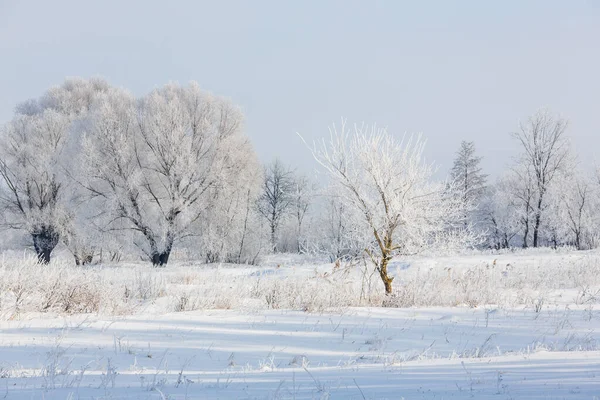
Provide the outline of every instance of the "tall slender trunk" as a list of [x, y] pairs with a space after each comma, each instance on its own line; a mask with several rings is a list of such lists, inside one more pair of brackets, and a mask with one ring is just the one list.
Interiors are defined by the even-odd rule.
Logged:
[[525, 232], [524, 230], [523, 244], [523, 248], [527, 248], [528, 246], [529, 225], [529, 222], [530, 221], [526, 220], [524, 226]]
[[271, 223], [271, 227], [270, 225], [271, 231], [271, 245], [274, 253], [278, 252], [277, 251], [276, 232], [276, 227], [275, 223]]
[[533, 247], [536, 248], [538, 247], [539, 229], [539, 228], [541, 224], [541, 214], [540, 216], [541, 211], [542, 210], [538, 209], [535, 219], [533, 234]]
[[540, 189], [539, 198], [538, 198], [536, 211], [534, 227], [533, 234], [533, 247], [536, 248], [538, 247], [539, 231], [539, 229], [541, 225], [541, 217], [543, 201], [544, 191], [543, 187], [541, 188]]
[[242, 262], [241, 261], [244, 245], [247, 229], [249, 216], [250, 206], [250, 190], [248, 190], [247, 197], [246, 210], [242, 235], [240, 242], [240, 245], [238, 255], [238, 263]]
[[300, 253], [301, 253], [302, 249], [301, 248], [301, 227], [302, 221], [300, 220], [298, 221], [297, 238], [297, 252]]

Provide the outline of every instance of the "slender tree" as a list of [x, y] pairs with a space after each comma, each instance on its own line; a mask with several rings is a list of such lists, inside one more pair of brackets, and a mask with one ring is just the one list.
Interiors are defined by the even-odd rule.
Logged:
[[541, 227], [544, 212], [546, 196], [548, 189], [557, 175], [566, 168], [569, 157], [569, 149], [565, 134], [567, 126], [567, 121], [551, 113], [547, 110], [541, 109], [525, 122], [520, 124], [520, 130], [513, 135], [522, 146], [523, 152], [520, 161], [525, 169], [531, 173], [531, 185], [528, 189], [534, 196], [532, 205], [533, 210], [532, 221], [533, 247], [538, 247]]
[[304, 234], [303, 229], [305, 220], [310, 207], [311, 206], [314, 189], [310, 184], [308, 179], [304, 176], [298, 176], [294, 179], [293, 186], [294, 190], [293, 195], [292, 211], [296, 225], [296, 242], [297, 252], [299, 253], [303, 251], [303, 238]]
[[585, 249], [584, 239], [587, 232], [589, 232], [593, 218], [590, 207], [591, 205], [591, 195], [592, 189], [590, 184], [587, 180], [580, 176], [570, 174], [563, 182], [565, 183], [553, 193], [557, 198], [557, 205], [555, 214], [558, 218], [557, 228], [563, 230], [566, 236], [570, 236], [570, 242], [579, 250]]
[[292, 170], [285, 166], [277, 158], [274, 162], [265, 167], [263, 189], [258, 201], [258, 211], [266, 220], [269, 226], [272, 251], [277, 251], [277, 235], [281, 221], [291, 212], [294, 205], [295, 178]]
[[497, 249], [509, 248], [513, 240], [518, 234], [520, 227], [520, 223], [517, 200], [512, 191], [514, 187], [511, 181], [512, 176], [509, 175], [501, 178], [493, 185], [486, 190], [486, 194], [483, 198], [481, 209], [484, 223], [486, 223], [490, 247]]

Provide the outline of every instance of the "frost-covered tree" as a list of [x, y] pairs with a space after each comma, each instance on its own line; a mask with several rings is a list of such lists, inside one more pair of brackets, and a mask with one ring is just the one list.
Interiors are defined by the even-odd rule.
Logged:
[[39, 262], [48, 263], [53, 250], [59, 242], [66, 216], [63, 201], [64, 182], [61, 161], [68, 138], [70, 122], [69, 118], [56, 111], [48, 109], [31, 115], [18, 114], [3, 128], [0, 149], [0, 175], [3, 185], [1, 195], [2, 205], [8, 227], [25, 230], [30, 234]]
[[590, 247], [588, 239], [593, 228], [594, 222], [594, 218], [592, 206], [592, 197], [593, 191], [592, 186], [588, 180], [576, 171], [570, 171], [557, 178], [556, 184], [549, 190], [550, 204], [547, 220], [551, 222], [548, 230], [553, 234], [551, 238], [555, 247], [559, 244], [565, 243], [570, 244], [580, 250]]
[[[320, 220], [319, 228], [321, 236], [319, 250], [328, 256], [332, 262], [343, 259], [352, 259], [364, 252], [365, 233], [359, 231], [360, 226], [355, 226], [356, 216], [351, 215], [354, 209], [348, 207], [344, 199], [335, 194], [328, 196], [323, 215]], [[335, 189], [328, 189], [329, 193], [334, 193]]]
[[386, 294], [391, 294], [393, 277], [388, 272], [389, 261], [396, 255], [418, 253], [434, 243], [437, 247], [443, 243], [463, 244], [467, 237], [458, 227], [462, 225], [463, 211], [462, 202], [456, 201], [456, 197], [445, 183], [432, 182], [433, 167], [423, 159], [424, 141], [413, 137], [398, 141], [386, 131], [375, 127], [355, 126], [353, 132], [349, 132], [343, 122], [340, 130], [330, 128], [330, 141], [312, 149], [315, 159], [328, 173], [340, 198], [356, 217], [355, 225], [370, 238], [363, 243], [364, 249], [374, 264], [384, 285]]
[[[462, 141], [453, 164], [450, 175], [459, 194], [465, 205], [465, 209], [470, 209], [474, 213], [480, 211], [480, 203], [486, 190], [487, 175], [483, 173], [480, 164], [482, 157], [476, 156], [474, 142]], [[465, 224], [471, 223], [475, 222], [475, 215], [465, 215]]]
[[267, 241], [264, 230], [260, 225], [259, 216], [255, 207], [256, 201], [260, 193], [262, 181], [262, 173], [260, 165], [255, 157], [249, 157], [240, 161], [239, 172], [231, 177], [230, 184], [213, 193], [202, 221], [202, 227], [198, 238], [192, 238], [192, 242], [200, 240], [201, 256], [205, 258], [207, 262], [217, 262], [254, 263]]
[[295, 198], [296, 182], [294, 172], [283, 164], [280, 160], [276, 160], [264, 168], [264, 176], [263, 189], [257, 203], [259, 212], [265, 219], [269, 225], [272, 251], [277, 251], [278, 235], [279, 226], [282, 221], [292, 210]]
[[531, 234], [532, 221], [534, 220], [535, 210], [536, 188], [533, 174], [528, 165], [523, 166], [518, 166], [510, 171], [507, 180], [509, 193], [512, 199], [512, 211], [517, 218], [521, 229], [522, 247], [525, 248], [529, 247], [529, 241]]
[[[533, 248], [539, 246], [540, 229], [542, 225], [547, 192], [555, 177], [566, 168], [569, 160], [569, 148], [565, 133], [567, 126], [567, 121], [560, 117], [553, 114], [549, 110], [541, 109], [519, 126], [520, 130], [512, 135], [522, 144], [523, 153], [520, 160], [523, 169], [531, 174], [530, 185], [527, 190], [533, 194], [532, 205], [533, 213], [531, 223]], [[528, 243], [525, 238], [525, 248]]]
[[200, 235], [209, 209], [222, 194], [238, 182], [237, 177], [243, 174], [245, 168], [250, 168], [255, 157], [252, 147], [242, 132], [242, 113], [227, 100], [202, 92], [195, 82], [185, 87], [170, 83], [137, 101], [130, 94], [115, 90], [106, 95], [95, 110], [92, 127], [85, 140], [83, 165], [87, 168], [85, 186], [94, 198], [102, 199], [114, 222], [118, 222], [136, 233], [136, 244], [156, 266], [166, 264], [176, 241]]
[[34, 248], [40, 261], [45, 263], [49, 262], [51, 253], [62, 238], [72, 237], [76, 236], [74, 219], [80, 207], [76, 206], [77, 188], [69, 177], [72, 166], [68, 163], [76, 156], [80, 137], [79, 125], [86, 116], [98, 95], [108, 90], [108, 85], [104, 80], [95, 78], [87, 80], [79, 78], [69, 78], [62, 85], [53, 87], [38, 99], [32, 99], [17, 106], [15, 118], [3, 128], [0, 140], [0, 180], [2, 184], [0, 202], [6, 223], [9, 227], [23, 229], [30, 234]]
[[512, 245], [513, 239], [517, 236], [521, 225], [518, 210], [518, 203], [512, 192], [514, 187], [510, 175], [501, 178], [493, 185], [488, 188], [484, 197], [482, 198], [481, 209], [484, 225], [487, 229], [488, 245], [493, 248], [498, 249], [508, 248]]
[[299, 175], [295, 177], [293, 185], [293, 194], [292, 212], [296, 226], [295, 238], [296, 244], [296, 251], [299, 253], [306, 249], [303, 230], [306, 217], [311, 206], [315, 190], [315, 186], [311, 185], [307, 177]]

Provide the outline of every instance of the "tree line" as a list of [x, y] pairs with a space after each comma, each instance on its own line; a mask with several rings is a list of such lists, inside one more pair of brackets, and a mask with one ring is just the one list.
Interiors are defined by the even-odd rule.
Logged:
[[319, 185], [279, 160], [262, 166], [245, 134], [242, 111], [228, 100], [202, 90], [193, 82], [186, 86], [171, 83], [138, 97], [101, 79], [70, 78], [36, 98], [17, 105], [13, 119], [2, 127], [0, 138], [0, 205], [2, 227], [25, 232], [41, 263], [49, 263], [53, 251], [60, 243], [69, 249], [78, 265], [100, 260], [118, 261], [124, 254], [138, 254], [156, 266], [166, 265], [173, 250], [188, 251], [190, 256], [210, 262], [254, 263], [261, 254], [270, 252], [327, 253], [332, 261], [364, 257], [374, 264], [388, 293], [392, 293], [392, 275], [387, 271], [393, 256], [415, 254], [431, 249], [535, 247], [568, 245], [583, 249], [597, 246], [597, 179], [581, 173], [566, 134], [567, 120], [542, 109], [521, 124], [511, 136], [520, 144], [521, 152], [506, 172], [492, 184], [483, 170], [473, 142], [462, 142], [447, 180], [434, 180], [436, 166], [424, 160], [425, 141], [417, 135], [399, 139], [377, 126], [339, 124], [330, 128], [329, 138], [306, 146], [329, 179]]

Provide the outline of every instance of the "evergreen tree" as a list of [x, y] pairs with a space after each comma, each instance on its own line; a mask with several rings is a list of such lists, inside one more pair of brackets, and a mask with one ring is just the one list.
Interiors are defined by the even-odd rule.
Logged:
[[462, 141], [451, 171], [451, 178], [454, 182], [458, 191], [462, 197], [462, 201], [465, 206], [465, 210], [470, 210], [465, 213], [465, 226], [471, 221], [479, 209], [479, 203], [486, 191], [487, 175], [482, 173], [482, 169], [480, 165], [482, 157], [476, 156], [474, 142]]

